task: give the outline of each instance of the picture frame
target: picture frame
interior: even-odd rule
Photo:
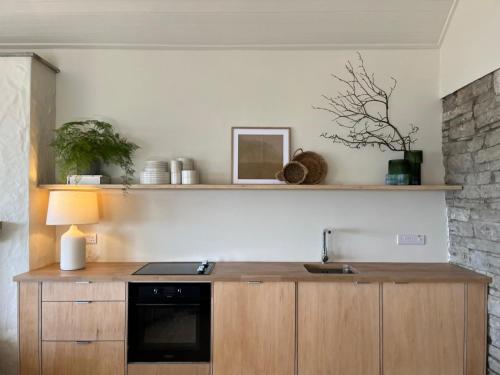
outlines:
[[[231,127],[231,178],[233,184],[282,184],[283,182],[276,179],[275,175],[285,165],[290,161],[291,131],[290,127]]]

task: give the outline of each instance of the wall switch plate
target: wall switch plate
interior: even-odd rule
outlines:
[[[398,234],[397,237],[397,244],[400,245],[416,245],[421,246],[425,245],[425,235],[409,234]]]
[[[93,245],[97,244],[97,233],[88,233],[90,234],[86,234],[86,244],[89,245]]]

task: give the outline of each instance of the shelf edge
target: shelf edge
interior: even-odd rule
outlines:
[[[146,185],[134,184],[127,187],[131,190],[264,190],[287,191],[459,191],[464,188],[460,185],[362,185],[356,184],[334,185],[287,185],[283,184],[271,185],[252,185],[214,184],[184,185]],[[54,184],[47,184],[45,185],[39,185],[39,188],[49,190],[123,190],[127,188],[123,185],[119,184],[103,185],[76,185]]]

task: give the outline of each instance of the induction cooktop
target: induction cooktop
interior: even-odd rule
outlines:
[[[215,265],[216,264],[212,262],[205,261],[201,262],[156,262],[148,263],[132,274],[137,275],[209,275],[212,271]]]

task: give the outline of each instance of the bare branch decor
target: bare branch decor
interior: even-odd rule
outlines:
[[[334,116],[333,121],[343,128],[347,128],[347,134],[323,132],[321,137],[331,140],[335,143],[339,143],[351,148],[359,149],[368,146],[377,147],[381,150],[402,151],[411,151],[411,145],[417,140],[415,136],[419,129],[416,125],[410,124],[410,128],[407,134],[403,134],[397,126],[393,124],[390,118],[389,107],[390,99],[397,85],[396,79],[392,78],[393,84],[388,90],[384,90],[376,83],[374,74],[367,71],[362,56],[358,51],[359,65],[355,68],[349,60],[345,66],[348,73],[348,78],[342,78],[333,74],[331,75],[345,86],[345,91],[341,91],[335,96],[321,95],[326,101],[326,106],[312,108],[325,111]]]

